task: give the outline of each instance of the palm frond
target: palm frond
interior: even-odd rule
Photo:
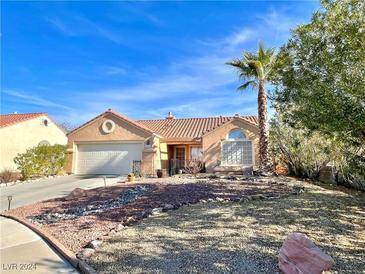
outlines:
[[[255,80],[251,80],[249,81],[248,81],[243,84],[237,88],[238,91],[242,91],[247,89],[251,86],[252,87],[256,87],[257,85],[256,81]]]

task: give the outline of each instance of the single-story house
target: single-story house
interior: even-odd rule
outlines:
[[[258,120],[256,116],[242,116],[238,115],[201,118],[175,118],[170,112],[165,119],[151,120],[133,120],[110,109],[70,132],[68,136],[68,163],[66,169],[68,173],[83,174],[120,174],[124,175],[134,170],[136,164],[140,164],[140,170],[145,174],[156,174],[157,169],[171,170],[171,167],[184,169],[184,163],[192,159],[199,160],[204,163],[207,172],[237,172],[258,165],[258,141],[259,137]]]
[[[66,130],[59,126],[49,117],[47,113],[29,113],[19,114],[15,113],[11,114],[0,115],[0,141],[1,145],[0,150],[0,171],[7,169],[15,170],[17,167],[13,160],[17,155],[19,153],[23,153],[28,149],[40,145],[67,144]]]

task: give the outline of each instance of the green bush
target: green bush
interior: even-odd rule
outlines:
[[[329,164],[335,167],[335,179],[338,184],[361,190],[365,190],[365,182],[361,166],[364,161],[363,156],[357,147],[352,147],[338,139],[334,138],[330,138],[317,132],[312,132],[305,129],[294,128],[283,122],[279,114],[271,121],[270,138],[270,144],[274,155],[276,163],[284,164],[288,169],[290,175],[314,179],[318,179],[321,168]]]
[[[66,162],[66,146],[62,145],[55,145],[51,146],[39,146],[28,149],[25,153],[18,154],[14,159],[15,164],[17,164],[18,168],[21,172],[23,180],[36,176],[46,176],[59,174],[63,169]]]

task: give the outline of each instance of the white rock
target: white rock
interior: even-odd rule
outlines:
[[[169,210],[174,209],[174,205],[170,204],[165,204],[163,208],[166,210]]]
[[[161,207],[157,208],[152,209],[152,212],[151,210],[152,215],[156,215],[161,213],[163,210],[163,208]]]
[[[87,247],[89,248],[96,249],[99,245],[103,243],[101,240],[94,240],[90,242]]]

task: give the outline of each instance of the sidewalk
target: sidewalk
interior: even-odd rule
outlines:
[[[62,258],[45,242],[36,234],[23,225],[13,220],[2,217],[0,217],[0,273],[4,273],[8,274],[13,273],[61,273],[78,273],[67,261]]]

